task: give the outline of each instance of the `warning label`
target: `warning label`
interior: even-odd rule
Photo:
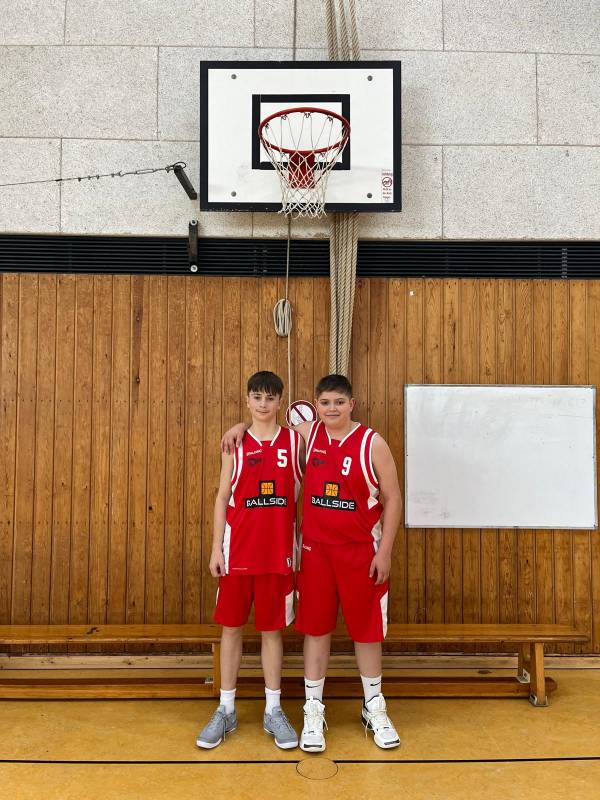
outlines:
[[[393,171],[383,169],[381,175],[381,197],[383,203],[393,203]]]

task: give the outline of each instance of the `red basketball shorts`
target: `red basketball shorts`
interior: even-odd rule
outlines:
[[[290,625],[294,618],[293,602],[294,586],[294,574],[287,575],[270,573],[257,575],[227,575],[220,577],[214,619],[216,623],[229,627],[238,627],[247,623],[252,605],[254,603],[254,623],[257,630],[262,631],[278,630]]]
[[[335,629],[338,610],[340,604],[349,635],[356,642],[379,642],[384,640],[387,628],[388,582],[376,586],[375,577],[369,577],[369,570],[375,551],[372,543],[366,542],[331,545],[304,539],[302,543],[300,571],[297,577],[298,603],[295,628],[302,633],[313,636],[325,635]]]

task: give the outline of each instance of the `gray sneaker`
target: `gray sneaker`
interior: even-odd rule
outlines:
[[[219,745],[224,739],[226,734],[234,731],[237,727],[237,718],[235,710],[229,714],[226,713],[224,705],[219,705],[215,711],[207,724],[198,735],[196,742],[197,746],[207,749],[211,749]]]
[[[290,749],[295,748],[298,744],[298,739],[297,735],[286,716],[281,707],[275,707],[270,715],[265,712],[263,720],[263,727],[266,732],[272,734],[276,745],[282,749]]]

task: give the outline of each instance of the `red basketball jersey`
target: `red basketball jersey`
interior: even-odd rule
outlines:
[[[378,482],[373,469],[371,453],[375,431],[359,423],[343,440],[331,439],[323,422],[319,421],[312,424],[307,442],[307,458],[304,491],[302,533],[312,539],[329,544],[342,544],[351,541],[368,541],[377,543],[381,537],[381,518],[383,507],[378,498],[379,494]]]
[[[272,441],[260,441],[249,431],[245,432],[241,445],[235,450],[231,497],[227,510],[223,549],[226,572],[232,574],[290,573],[294,569],[296,504],[301,480],[299,453],[300,435],[288,428],[279,428]]]

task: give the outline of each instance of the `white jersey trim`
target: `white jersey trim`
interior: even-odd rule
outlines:
[[[294,608],[294,590],[293,589],[285,596],[285,623],[288,627],[294,620],[295,615]]]
[[[229,573],[229,558],[230,554],[231,532],[231,526],[226,521],[225,526],[223,542],[223,547],[222,545],[225,568],[225,574]]]
[[[380,604],[382,620],[383,633],[384,639],[387,635],[388,621],[388,591],[380,598]]]
[[[313,421],[311,424],[311,428],[308,435],[307,440],[307,453],[306,451],[307,460],[312,450],[320,424],[321,425],[321,421]]]

